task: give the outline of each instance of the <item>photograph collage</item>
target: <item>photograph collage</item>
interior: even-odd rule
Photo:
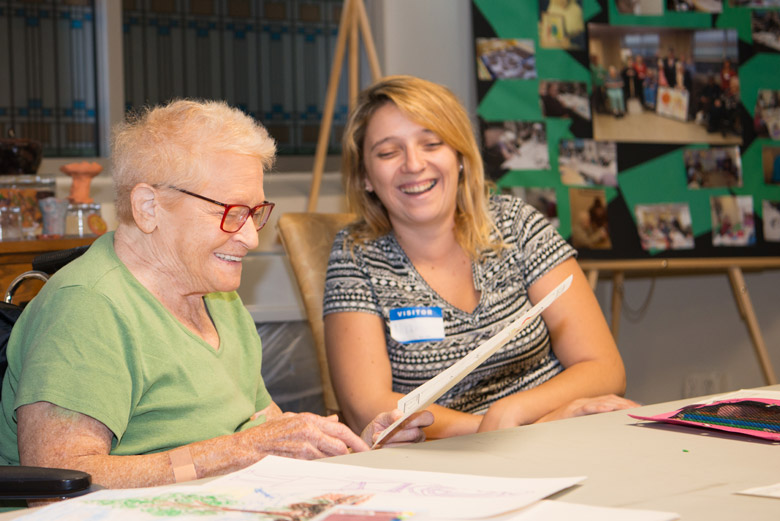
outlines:
[[[581,0],[540,0],[528,10],[536,13],[536,38],[501,39],[475,33],[478,78],[483,81],[510,80],[538,84],[539,117],[526,119],[479,120],[486,174],[503,190],[519,195],[545,215],[578,250],[617,250],[626,237],[616,236],[609,223],[630,217],[635,234],[629,241],[651,256],[660,252],[705,250],[773,244],[780,249],[780,93],[779,82],[756,80],[753,68],[744,82],[740,75],[741,67],[758,53],[744,56],[744,27],[719,22],[736,12],[750,20],[751,37],[759,53],[780,54],[780,0],[602,0],[600,13],[588,13]],[[663,150],[675,159],[663,178],[675,185],[673,191],[649,184],[656,197],[627,196],[620,169],[653,159],[654,150]],[[563,60],[578,59],[587,76],[543,73],[537,66],[536,54],[550,49],[565,53]],[[749,171],[743,170],[743,156],[750,145],[760,148],[760,167],[751,159]],[[749,109],[743,99],[757,100]],[[554,131],[562,120],[565,132]]]

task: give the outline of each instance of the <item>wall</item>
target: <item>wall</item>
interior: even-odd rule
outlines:
[[[763,380],[747,330],[736,308],[727,276],[723,275],[681,276],[657,278],[644,314],[635,321],[629,321],[624,310],[618,343],[627,368],[628,395],[637,401],[648,403],[682,398],[687,391],[696,394],[763,385]],[[470,2],[463,0],[367,0],[367,4],[380,11],[383,17],[376,32],[385,36],[385,40],[379,47],[385,74],[412,74],[445,84],[455,91],[473,112],[476,104],[474,91],[475,73],[470,23]],[[780,270],[745,275],[747,285],[775,372],[780,373],[780,301],[777,296],[780,285]],[[629,280],[625,285],[625,307],[639,308],[648,295],[653,281],[647,278]],[[611,283],[600,281],[596,293],[603,310],[610,310]]]

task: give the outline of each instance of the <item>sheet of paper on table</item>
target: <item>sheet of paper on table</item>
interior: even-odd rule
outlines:
[[[573,276],[569,275],[566,279],[550,292],[539,302],[498,333],[474,349],[454,364],[398,400],[397,406],[404,414],[382,432],[373,444],[374,448],[381,442],[412,414],[428,407],[522,330],[531,321],[539,315],[562,294],[570,287]]]
[[[776,484],[765,486],[753,488],[738,492],[736,493],[743,495],[751,495],[755,496],[775,498],[780,499],[780,483],[776,483]]]
[[[414,521],[472,520],[509,521],[549,521],[577,519],[583,521],[671,521],[678,518],[675,513],[591,506],[541,499],[582,482],[585,477],[547,478],[510,478],[404,470],[382,469],[269,456],[256,464],[237,472],[197,485],[176,485],[136,489],[104,490],[34,510],[18,519],[29,521],[157,521],[162,517],[174,517],[179,521],[267,521],[283,519],[302,521],[351,521],[400,519]]]
[[[141,489],[105,490],[52,505],[22,517],[27,521],[92,521],[159,520],[161,516],[174,517],[179,521],[204,520],[223,521],[295,519],[301,521],[327,519],[325,512],[332,508],[355,509],[372,512],[405,512],[412,520],[475,520],[514,511],[583,481],[585,477],[545,478],[510,478],[374,468],[268,456],[250,467],[197,486],[175,485]]]
[[[756,398],[762,398],[767,399],[780,400],[780,391],[776,391],[760,389],[742,389],[737,391],[731,392],[723,395],[719,395],[701,402],[703,404],[707,404],[725,400],[747,399]]]

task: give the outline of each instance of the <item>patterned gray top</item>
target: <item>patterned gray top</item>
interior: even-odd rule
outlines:
[[[534,208],[518,199],[505,195],[491,197],[489,210],[508,248],[499,254],[491,254],[472,266],[475,286],[481,293],[480,302],[471,314],[451,305],[430,288],[403,251],[392,232],[353,249],[346,230],[341,230],[334,241],[327,271],[323,314],[352,311],[376,314],[383,318],[394,391],[406,394],[451,365],[505,327],[531,306],[526,289],[546,272],[577,253]],[[552,351],[548,330],[540,316],[525,329],[435,402],[463,412],[484,413],[493,402],[519,391],[537,386],[562,371],[562,366]],[[390,310],[416,306],[442,308],[445,339],[401,344],[390,335]]]

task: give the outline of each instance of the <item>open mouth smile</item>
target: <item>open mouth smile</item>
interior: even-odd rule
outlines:
[[[430,180],[425,182],[414,184],[401,186],[399,190],[406,194],[412,194],[414,195],[424,193],[431,190],[437,183],[437,180]]]

